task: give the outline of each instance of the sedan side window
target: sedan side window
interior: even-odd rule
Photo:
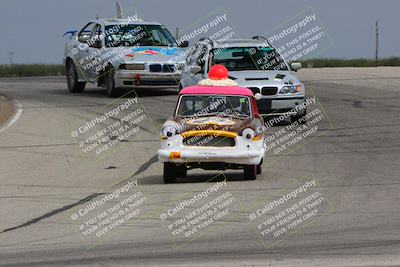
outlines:
[[[92,32],[91,35],[92,38],[95,38],[95,40],[99,40],[101,37],[102,32],[101,31],[101,25],[97,24],[96,23],[95,27],[94,27]]]
[[[79,42],[86,43],[87,43],[91,36],[93,30],[96,25],[95,23],[89,23],[79,32],[78,37]]]
[[[101,25],[97,24],[96,25],[95,27],[94,27],[92,32],[90,41],[86,42],[88,43],[90,47],[101,48],[102,46],[102,36]]]

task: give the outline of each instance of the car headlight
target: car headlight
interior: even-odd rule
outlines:
[[[249,128],[247,128],[242,131],[242,136],[249,140],[250,140],[255,136],[255,132],[251,129]]]
[[[291,86],[285,86],[280,89],[279,94],[298,93],[302,92],[302,86],[300,85],[293,85]]]
[[[165,126],[162,130],[160,134],[161,134],[161,137],[165,138],[169,138],[175,135],[177,131],[177,130],[174,126],[169,125]]]

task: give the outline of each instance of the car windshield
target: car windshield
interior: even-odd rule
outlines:
[[[165,46],[172,45],[176,42],[174,38],[168,30],[162,25],[128,25],[120,27],[116,25],[110,25],[106,27],[106,46],[110,47],[125,46]]]
[[[228,48],[218,48],[213,50],[213,64],[222,64],[230,71],[255,70],[288,70],[288,68],[282,57],[280,55],[274,48],[268,47],[230,47]]]
[[[179,106],[177,110],[177,115],[181,117],[198,116],[210,116],[214,115],[225,116],[244,117],[248,117],[251,115],[250,106],[250,102],[249,97],[245,96],[236,96],[214,95],[210,96],[196,95],[186,95],[181,97]]]

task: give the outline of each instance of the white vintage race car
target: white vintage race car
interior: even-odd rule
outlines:
[[[182,47],[187,47],[189,42],[183,41],[178,43],[165,26],[157,22],[143,21],[134,16],[124,18],[99,19],[88,22],[80,31],[69,31],[63,36],[69,36],[66,44],[64,61],[66,68],[68,87],[71,92],[77,93],[83,91],[87,82],[95,83],[99,86],[106,87],[108,96],[113,97],[118,94],[118,88],[153,87],[164,87],[178,84],[181,76],[181,68],[184,62],[185,53]]]
[[[256,101],[253,94],[249,89],[233,86],[234,82],[228,79],[226,68],[220,65],[216,65],[210,70],[209,79],[205,80],[197,86],[187,87],[180,91],[177,107],[172,118],[165,122],[161,134],[161,148],[158,152],[159,161],[164,163],[164,183],[174,183],[177,177],[186,177],[188,169],[198,168],[207,169],[243,169],[245,179],[254,180],[257,174],[261,173],[261,166],[265,152],[264,145],[264,133],[256,131],[263,126],[263,120],[258,111]],[[222,72],[222,76],[217,74]]]

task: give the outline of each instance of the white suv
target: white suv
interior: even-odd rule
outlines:
[[[306,109],[302,107],[306,97],[304,84],[292,73],[301,68],[301,63],[293,63],[289,65],[276,49],[272,46],[262,37],[255,37],[251,39],[231,40],[223,42],[214,42],[207,38],[202,39],[192,47],[188,53],[185,64],[182,70],[182,77],[179,85],[181,89],[196,84],[201,80],[207,78],[208,71],[213,64],[222,64],[229,70],[230,76],[239,86],[248,88],[253,92],[256,97],[259,111],[263,116],[278,115],[295,110],[291,117],[292,120],[300,120],[303,124],[305,121]]]

